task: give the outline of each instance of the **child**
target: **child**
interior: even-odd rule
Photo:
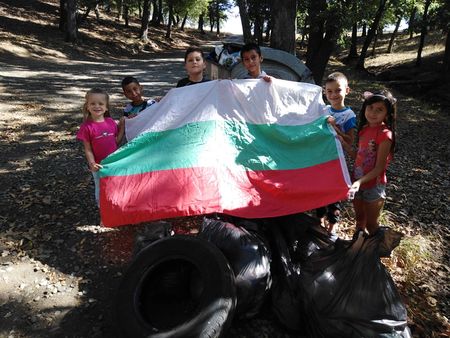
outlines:
[[[196,84],[209,81],[209,79],[205,78],[203,75],[204,70],[206,69],[206,65],[203,52],[201,48],[195,47],[189,47],[186,51],[184,56],[185,66],[186,72],[187,70],[188,77],[179,80],[176,87],[182,87]]]
[[[128,98],[131,102],[126,105],[123,111],[123,115],[128,118],[132,118],[138,115],[141,111],[157,102],[157,100],[145,100],[142,96],[143,92],[143,88],[140,84],[136,78],[129,76],[123,79],[121,83],[124,95]]]
[[[337,134],[343,138],[346,143],[353,146],[356,130],[356,116],[352,109],[346,106],[345,105],[345,99],[350,90],[347,77],[342,72],[334,72],[329,75],[325,81],[325,86],[324,90],[326,98],[330,105],[327,106],[328,112],[334,119],[333,126]]]
[[[383,90],[382,92],[374,94],[368,92],[364,93],[365,99],[360,112],[358,130],[358,149],[356,154],[346,142],[341,141],[344,147],[355,159],[353,177],[354,181],[350,189],[349,194],[350,199],[354,194],[354,199],[353,203],[355,212],[357,230],[366,230],[371,234],[375,233],[379,226],[378,221],[386,196],[385,191],[387,179],[386,178],[386,169],[395,149],[395,134],[396,112],[397,108],[396,104],[396,100],[389,91]]]
[[[240,52],[241,59],[244,66],[248,72],[247,76],[243,77],[246,79],[255,79],[262,78],[267,82],[271,82],[271,77],[266,74],[261,68],[261,64],[263,59],[260,48],[257,44],[253,43],[246,43],[242,48]]]
[[[342,72],[333,72],[326,78],[324,91],[327,101],[331,104],[327,106],[327,113],[333,117],[330,121],[337,134],[350,146],[352,146],[354,142],[356,129],[356,116],[352,109],[345,106],[345,99],[350,90],[347,77]],[[326,217],[328,221],[327,230],[329,233],[333,233],[335,225],[339,222],[341,207],[340,203],[336,202],[325,207],[320,208],[316,210],[317,217],[320,217],[322,223],[324,223]]]
[[[109,95],[101,89],[97,88],[93,88],[86,93],[85,98],[85,102],[83,106],[83,122],[77,134],[77,138],[83,142],[85,155],[90,169],[93,175],[95,188],[95,198],[98,206],[99,204],[99,175],[98,171],[102,168],[100,162],[110,154],[115,151],[123,136],[124,130],[123,117],[118,126],[114,120],[110,117],[109,109]]]

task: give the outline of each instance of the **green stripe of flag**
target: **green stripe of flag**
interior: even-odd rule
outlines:
[[[309,167],[338,158],[335,140],[323,116],[310,124],[284,126],[275,124],[269,125],[259,125],[246,123],[238,121],[206,121],[190,123],[179,128],[160,132],[150,132],[144,133],[102,161],[103,168],[100,172],[101,177],[140,174],[153,171],[176,169],[194,167],[211,167],[234,164],[242,167],[242,170],[285,170]]]

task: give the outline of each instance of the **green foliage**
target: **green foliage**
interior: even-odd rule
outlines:
[[[226,13],[230,10],[233,5],[229,0],[210,0],[209,2],[208,9],[209,15],[214,17],[216,20],[216,13],[218,9],[219,15],[219,20],[222,21],[227,19],[227,15]]]
[[[392,0],[389,1],[381,24],[383,27],[389,25],[395,24],[399,17],[403,19],[408,19],[410,6],[410,1],[406,0]]]
[[[340,35],[337,41],[337,46],[338,46],[343,49],[349,48],[351,43],[351,38],[347,33],[346,35],[345,33]]]
[[[248,12],[250,20],[253,22],[257,16],[261,17],[265,17],[266,15],[270,10],[270,6],[269,1],[265,0],[261,1],[255,0],[249,0],[248,2],[247,0],[248,8]]]
[[[436,2],[433,6],[430,6],[429,16],[430,18],[430,25],[432,28],[441,29],[447,32],[450,30],[450,0],[441,0]]]
[[[193,3],[194,4],[190,7],[189,8],[189,17],[196,18],[201,14],[207,11],[209,1],[207,0],[194,0]]]
[[[359,23],[364,22],[368,24],[369,26],[371,22],[372,22],[380,3],[380,0],[371,0],[365,1],[361,0],[357,0],[357,17],[355,21]]]
[[[193,19],[197,19],[199,15],[207,10],[208,6],[209,0],[176,0],[178,1],[174,1],[174,11],[176,14],[184,16],[187,12],[189,18]]]

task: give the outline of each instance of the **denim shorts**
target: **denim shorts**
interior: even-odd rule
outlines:
[[[378,184],[377,185],[371,188],[367,189],[361,189],[357,192],[355,193],[355,197],[353,198],[357,199],[362,200],[366,202],[373,202],[381,198],[381,199],[385,199],[386,198],[386,194],[385,189],[386,189],[386,185]]]

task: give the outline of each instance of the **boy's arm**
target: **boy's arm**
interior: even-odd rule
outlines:
[[[330,116],[327,118],[327,122],[333,127],[337,134],[340,138],[341,142],[343,141],[349,145],[353,145],[355,138],[355,128],[353,128],[349,129],[346,133],[342,132],[340,128],[336,125],[336,121],[334,117]]]
[[[338,139],[339,139],[344,150],[352,159],[355,159],[357,153],[353,146],[353,144],[350,144],[345,141],[344,140],[341,136],[338,135]]]
[[[355,159],[356,157],[356,152],[353,146],[355,130],[353,128],[348,131],[349,134],[342,133],[340,129],[336,124],[336,119],[332,116],[328,116],[327,119],[327,123],[328,123],[333,127],[337,134],[337,137],[341,143],[344,150],[348,153],[351,158]]]
[[[342,136],[343,140],[350,145],[353,145],[354,143],[356,131],[355,128],[351,128],[345,133],[343,133],[341,132],[340,136]]]
[[[340,128],[336,125],[336,121],[334,117],[328,114],[326,115],[328,115],[327,119],[327,123],[331,125],[335,131],[337,135],[341,137],[343,139],[345,134],[341,132]]]
[[[118,133],[116,137],[116,144],[120,144],[123,138],[125,131],[125,117],[121,117],[118,124]]]

